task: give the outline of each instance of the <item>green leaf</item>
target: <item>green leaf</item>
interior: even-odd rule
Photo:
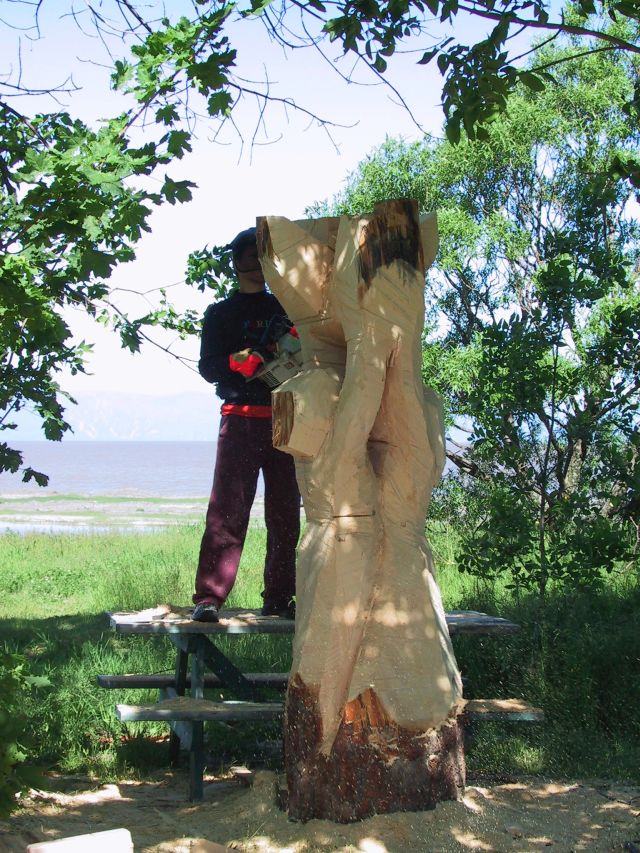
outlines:
[[[535,92],[541,92],[545,90],[545,83],[538,75],[527,71],[521,71],[518,76],[520,81],[531,90]]]
[[[264,10],[270,6],[273,0],[251,0],[251,13],[257,15],[261,14]]]
[[[166,174],[164,182],[161,192],[164,197],[169,203],[173,205],[177,202],[185,202],[190,200],[192,196],[191,189],[197,185],[189,180],[175,181]]]
[[[24,680],[26,684],[36,688],[40,688],[47,687],[51,686],[51,681],[47,677],[41,676],[25,676]]]
[[[387,68],[387,63],[383,57],[378,54],[373,64],[373,68],[380,73],[384,73]]]
[[[155,113],[156,122],[168,125],[172,125],[179,120],[179,114],[174,104],[166,104],[159,108]]]
[[[180,159],[182,158],[185,152],[191,152],[190,135],[187,131],[181,130],[171,130],[166,136],[167,150],[169,154]]]
[[[233,96],[228,92],[224,91],[220,91],[213,94],[208,98],[207,105],[209,115],[213,116],[220,115],[227,116],[231,114],[231,109],[233,102]]]
[[[429,64],[432,60],[438,53],[438,49],[435,48],[425,52],[421,58],[416,64],[424,65]]]
[[[34,480],[41,487],[46,487],[49,481],[49,477],[41,472],[36,471],[30,467],[24,469],[22,480],[26,483]]]
[[[450,117],[445,124],[445,132],[447,140],[454,145],[460,141],[461,135],[460,117]]]

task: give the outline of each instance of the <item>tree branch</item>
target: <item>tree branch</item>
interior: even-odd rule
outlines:
[[[618,49],[616,46],[603,46],[605,47],[595,48],[577,53],[537,66],[531,67],[529,70],[533,73],[545,70],[549,68],[553,68],[561,64],[575,60],[586,56],[604,52],[611,52]]]
[[[315,121],[324,126],[328,126],[346,128],[351,128],[356,126],[357,122],[347,125],[330,121],[321,117],[307,109],[298,105],[290,98],[285,98],[273,96],[267,93],[252,89],[238,83],[229,80],[226,85],[242,94],[251,94],[263,100],[275,103],[280,103],[297,111],[308,116]]]
[[[137,20],[141,27],[145,29],[149,34],[153,34],[153,29],[141,16],[132,4],[127,0],[116,0],[119,7],[125,7],[133,17]]]
[[[536,21],[529,19],[524,19],[506,12],[502,13],[483,10],[461,4],[458,8],[462,11],[466,11],[472,15],[492,20],[502,21],[507,17],[511,23],[521,24],[528,28],[542,29],[586,37],[591,37],[608,42],[616,47],[628,52],[640,54],[640,46],[604,32],[562,23]]]
[[[473,477],[479,478],[481,474],[481,468],[474,462],[461,455],[447,449],[446,454],[447,458],[451,461],[461,470]]]
[[[197,369],[191,365],[198,362],[194,359],[189,359],[174,352],[168,347],[164,346],[149,336],[139,327],[136,330],[137,334],[144,340],[177,360],[183,364],[190,370],[197,373]],[[108,300],[104,300],[105,304],[126,323],[131,322],[125,313]]]
[[[29,119],[2,100],[0,100],[0,111],[5,110],[13,115],[30,130],[40,143],[49,148],[50,146],[48,142],[39,132],[30,121]]]

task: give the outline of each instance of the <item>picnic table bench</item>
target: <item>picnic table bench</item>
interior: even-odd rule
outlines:
[[[176,648],[175,673],[146,674],[98,675],[97,680],[101,687],[113,689],[130,688],[158,688],[158,702],[140,705],[118,704],[115,710],[120,721],[165,721],[171,726],[170,757],[172,764],[177,764],[180,749],[188,750],[190,759],[189,792],[191,801],[203,798],[204,751],[204,721],[278,721],[283,715],[283,701],[274,701],[264,690],[269,689],[286,690],[288,673],[243,673],[221,650],[216,642],[222,637],[255,634],[294,634],[295,621],[277,616],[262,616],[257,609],[223,609],[218,623],[192,622],[189,609],[163,606],[138,612],[108,613],[111,626],[119,635],[166,635]],[[540,721],[543,717],[542,711],[516,699],[477,699],[467,701],[464,712],[465,722],[471,724],[483,720]],[[503,618],[475,611],[452,611],[445,614],[450,634],[507,635],[516,633],[520,626]],[[216,702],[204,699],[204,689],[226,688],[235,698]]]

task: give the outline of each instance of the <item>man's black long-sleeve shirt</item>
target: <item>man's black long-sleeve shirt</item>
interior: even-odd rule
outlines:
[[[243,376],[229,368],[229,354],[258,346],[272,318],[286,315],[277,298],[265,290],[258,293],[235,293],[223,301],[210,305],[204,316],[200,351],[199,372],[207,382],[215,383],[217,395],[226,403],[249,405],[271,405],[271,389],[258,379],[247,382]]]

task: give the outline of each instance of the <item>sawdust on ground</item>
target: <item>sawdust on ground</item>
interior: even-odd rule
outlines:
[[[82,778],[56,780],[57,791],[32,791],[9,821],[0,822],[0,851],[19,852],[31,843],[123,827],[131,831],[136,853],[185,853],[212,848],[204,840],[247,853],[308,853],[312,851],[342,851],[346,853],[379,853],[483,851],[490,853],[524,853],[549,849],[552,853],[634,851],[640,849],[640,788],[611,783],[559,783],[528,779],[497,783],[477,781],[468,787],[463,801],[439,804],[434,811],[376,816],[348,826],[315,819],[305,824],[291,822],[275,803],[275,773],[258,771],[250,788],[230,779],[210,780],[204,802],[197,804],[186,802],[186,774],[165,772],[145,782],[123,781],[117,784],[94,785]]]

